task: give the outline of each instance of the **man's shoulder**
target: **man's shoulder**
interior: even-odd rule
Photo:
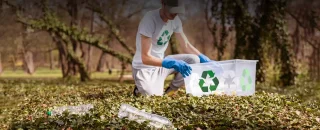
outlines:
[[[158,9],[152,9],[154,10],[150,10],[145,13],[145,16],[149,17],[153,17],[157,15],[157,13]]]
[[[181,20],[178,14],[173,20],[173,21],[177,22],[181,22]]]

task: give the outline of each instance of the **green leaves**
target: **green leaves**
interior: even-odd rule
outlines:
[[[121,103],[127,103],[141,110],[144,109],[148,112],[166,117],[171,120],[176,128],[181,129],[266,129],[318,129],[320,125],[319,111],[315,104],[311,107],[302,104],[295,98],[272,93],[258,92],[255,96],[241,97],[211,95],[211,96],[198,97],[186,96],[184,90],[180,90],[176,97],[159,96],[137,97],[132,96],[133,84],[121,84],[114,82],[100,81],[98,80],[85,83],[79,82],[66,82],[58,80],[0,80],[0,104],[0,129],[65,129],[69,128],[76,129],[149,129],[146,122],[140,124],[136,122],[118,118],[117,116]],[[88,104],[87,103],[93,104],[94,108],[89,114],[82,116],[66,114],[60,117],[47,116],[46,112],[56,106]]]

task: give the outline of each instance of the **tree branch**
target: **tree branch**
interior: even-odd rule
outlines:
[[[212,32],[214,32],[211,26],[210,25],[212,18],[212,16],[209,17],[208,12],[209,0],[207,0],[205,4],[206,4],[206,6],[204,10],[206,23],[207,27],[212,35],[214,35],[214,33]]]
[[[304,36],[304,40],[315,49],[320,49],[317,45],[316,47],[316,43],[311,42],[310,40],[305,37]]]
[[[298,16],[295,15],[291,12],[287,10],[285,10],[286,12],[287,13],[298,23],[296,24],[303,28],[304,28],[304,29],[308,27],[304,25],[302,21],[299,20]],[[305,37],[303,39],[310,45],[315,49],[320,49],[320,48],[319,48],[314,44],[316,43],[313,43]],[[315,28],[319,31],[320,31],[320,28],[318,27]]]
[[[111,32],[123,47],[133,56],[134,54],[134,50],[130,47],[127,45],[126,46],[125,40],[122,36],[121,38],[120,32],[116,27],[111,20],[110,20],[105,16],[103,14],[101,10],[101,9],[93,7],[93,5],[89,5],[87,8],[99,14],[100,19],[106,23],[109,27]]]
[[[7,0],[2,1],[7,5],[12,8],[12,10],[16,12],[23,11],[24,11],[24,8],[23,8],[19,6],[17,6],[11,3]]]
[[[90,77],[88,71],[85,70],[87,70],[84,61],[83,63],[83,59],[79,57],[74,53],[72,44],[70,39],[66,37],[62,36],[64,35],[63,33],[61,34],[58,32],[54,33],[57,34],[60,39],[62,39],[62,41],[64,41],[67,46],[67,50],[68,58],[69,56],[71,60],[79,66],[79,72],[82,74],[80,75],[81,81],[85,81],[90,80]]]
[[[285,11],[298,23],[298,25],[304,28],[307,28],[307,26],[303,24],[303,22],[299,20],[298,16],[294,15],[293,13],[288,10]],[[320,31],[320,27],[319,26],[315,26],[315,30],[316,28],[319,32]]]
[[[68,37],[69,37],[80,42],[82,42],[86,44],[94,46],[100,49],[104,52],[116,57],[121,61],[131,64],[132,59],[133,58],[126,55],[125,55],[121,52],[114,51],[114,50],[105,45],[101,44],[102,38],[98,38],[94,37],[87,32],[83,30],[80,30],[74,27],[69,27],[57,20],[55,16],[51,14],[51,15],[39,20],[29,20],[29,21],[19,18],[18,21],[28,26],[30,26],[37,29],[47,30],[49,32],[60,33],[65,34],[61,36]]]

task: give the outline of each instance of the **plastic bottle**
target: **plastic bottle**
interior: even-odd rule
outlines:
[[[152,126],[158,128],[173,128],[172,122],[168,119],[164,117],[158,115],[145,112],[138,109],[127,104],[121,104],[121,106],[118,115],[119,118],[123,118],[127,117],[128,120],[132,120],[137,122],[140,123],[141,123],[145,121],[150,121],[149,124],[149,126]]]
[[[58,107],[54,109],[47,112],[47,115],[51,116],[62,115],[62,114],[64,111],[68,111],[70,114],[83,115],[89,112],[89,110],[93,108],[93,105],[91,104],[84,104],[86,105],[70,106],[66,106]]]

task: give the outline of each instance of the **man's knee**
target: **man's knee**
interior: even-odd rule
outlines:
[[[187,63],[191,64],[200,63],[200,60],[198,56],[194,54],[179,54],[175,55],[170,55],[166,57],[176,59],[178,60],[182,60],[186,62]]]
[[[198,56],[194,54],[188,54],[188,56],[187,60],[188,58],[187,63],[191,64],[200,63],[200,60]]]

